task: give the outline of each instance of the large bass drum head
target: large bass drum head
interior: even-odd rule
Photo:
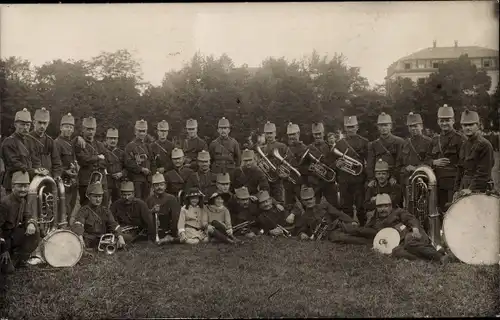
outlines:
[[[500,198],[494,195],[478,194],[472,194],[459,199],[451,205],[445,215],[443,223],[443,231],[447,245],[454,255],[460,260],[465,263],[475,265],[493,265],[499,263],[500,247]]]
[[[44,260],[52,267],[71,267],[77,264],[83,253],[83,244],[78,236],[74,233],[68,230],[56,230],[43,239],[44,242],[42,252]]]
[[[398,246],[401,240],[401,235],[396,229],[392,228],[384,228],[377,233],[374,239],[373,244],[373,249],[383,254],[391,255],[393,249]]]

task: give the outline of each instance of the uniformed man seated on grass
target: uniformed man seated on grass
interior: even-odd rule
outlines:
[[[26,267],[29,256],[37,247],[40,240],[39,232],[32,214],[33,213],[28,211],[27,201],[27,197],[30,181],[28,172],[17,171],[13,173],[11,181],[12,193],[3,198],[0,204],[0,260],[2,273],[11,273],[17,268]]]
[[[122,228],[124,238],[126,242],[130,242],[147,234],[147,238],[151,241],[155,241],[155,226],[153,222],[153,217],[148,207],[144,201],[135,197],[134,184],[132,181],[124,181],[121,183],[120,190],[121,198],[116,201],[112,204],[110,209],[116,221]]]
[[[154,222],[156,223],[156,219],[153,215],[157,214],[159,223],[158,230],[158,234],[160,238],[160,243],[158,244],[173,242],[177,233],[177,225],[180,213],[181,206],[178,200],[175,196],[165,192],[166,188],[166,183],[163,174],[158,172],[152,176],[153,195],[149,196],[146,202],[147,205],[150,210]]]
[[[273,236],[281,236],[286,235],[287,231],[286,219],[287,215],[282,205],[279,204],[270,196],[268,191],[259,191],[258,196],[257,194],[259,208],[258,212],[257,221],[258,228],[263,230],[264,233],[269,234]]]
[[[103,190],[102,184],[99,183],[89,184],[86,195],[90,202],[80,208],[76,215],[75,221],[71,229],[83,240],[87,248],[96,248],[99,244],[101,236],[108,233],[112,233],[116,236],[117,242],[116,247],[119,249],[125,247],[125,242],[121,228],[114,218],[111,212],[107,207],[102,205],[104,191]]]
[[[250,238],[254,238],[258,234],[259,230],[256,225],[256,221],[258,214],[259,210],[257,201],[253,201],[247,188],[245,187],[235,189],[234,197],[230,200],[228,209],[229,209],[231,215],[231,219],[233,223],[233,231],[236,236],[242,235]],[[239,229],[234,228],[243,223],[251,223],[251,224]]]
[[[377,233],[384,228],[395,228],[400,231],[402,237],[401,244],[392,250],[392,256],[396,257],[405,258],[410,260],[423,259],[437,261],[445,263],[449,260],[448,256],[434,248],[428,236],[421,227],[419,222],[414,216],[404,209],[393,207],[391,197],[387,194],[380,194],[376,196],[376,210],[374,215],[368,221],[365,227],[359,228],[352,233],[368,239],[372,243]]]

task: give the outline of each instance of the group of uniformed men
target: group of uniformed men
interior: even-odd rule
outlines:
[[[251,237],[264,233],[274,235],[297,236],[301,239],[314,239],[321,225],[328,239],[335,242],[364,244],[370,243],[381,228],[404,224],[410,231],[393,254],[411,259],[422,258],[446,262],[446,255],[432,246],[419,221],[403,208],[404,190],[408,178],[417,167],[424,164],[432,167],[438,179],[438,206],[443,214],[455,195],[473,192],[483,192],[487,189],[493,164],[492,144],[482,137],[479,126],[480,120],[477,112],[465,110],[460,117],[464,135],[454,129],[455,114],[452,106],[440,106],[437,116],[441,133],[432,139],[423,135],[423,121],[419,114],[409,113],[407,120],[410,138],[404,139],[391,133],[393,123],[390,114],[380,113],[377,123],[380,136],[371,142],[358,134],[357,116],[344,116],[345,137],[338,139],[331,133],[326,140],[323,123],[312,123],[313,143],[307,146],[301,142],[299,125],[291,123],[286,128],[288,144],[276,141],[276,125],[268,121],[264,126],[265,141],[259,141],[242,151],[238,142],[230,136],[230,122],[224,117],[218,123],[219,137],[208,144],[197,136],[197,119],[186,120],[187,138],[178,146],[168,139],[169,125],[164,119],[156,125],[157,139],[153,142],[146,141],[148,123],[142,119],[135,123],[135,139],[127,144],[124,151],[117,146],[119,135],[117,128],[108,128],[104,143],[95,139],[97,123],[94,117],[83,118],[81,134],[74,136],[75,120],[69,112],[60,120],[60,134],[55,140],[44,133],[50,121],[49,111],[43,108],[35,111],[33,122],[30,112],[24,109],[15,114],[15,132],[4,140],[1,147],[1,156],[5,166],[3,185],[8,195],[0,201],[1,263],[5,263],[13,256],[15,267],[22,267],[41,238],[33,213],[26,209],[26,195],[31,179],[36,175],[50,175],[56,180],[63,179],[67,185],[65,189],[69,227],[81,237],[89,248],[96,247],[101,235],[110,232],[116,234],[119,248],[140,237],[143,230],[153,242],[158,231],[161,243],[178,240],[178,218],[186,196],[197,190],[204,196],[205,202],[215,193],[228,195],[224,202],[233,220],[225,227],[236,234]],[[272,155],[275,148],[283,158],[301,173],[299,181],[292,182],[283,171],[278,172],[279,178],[271,181],[256,161],[261,161],[257,146],[277,168],[284,164]],[[335,181],[328,182],[313,174],[300,160],[308,148],[316,158],[337,172]],[[360,175],[353,175],[337,168],[334,149],[362,163],[365,169]],[[131,232],[124,232],[126,225],[140,227]],[[79,193],[81,208],[73,211]]]

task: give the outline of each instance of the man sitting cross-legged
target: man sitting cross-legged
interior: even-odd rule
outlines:
[[[257,224],[260,230],[273,236],[289,236],[290,232],[286,228],[286,218],[287,214],[282,205],[278,204],[273,198],[271,198],[268,191],[260,191],[257,195],[259,206],[257,218]]]

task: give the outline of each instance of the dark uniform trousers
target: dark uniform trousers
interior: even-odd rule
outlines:
[[[361,226],[366,222],[366,213],[364,204],[365,196],[365,185],[366,177],[364,173],[359,176],[352,176],[346,173],[339,172],[338,176],[339,186],[341,198],[341,205],[342,211],[354,219],[354,210],[353,206],[357,207],[356,208],[356,215]]]
[[[465,141],[465,137],[454,130],[450,131],[450,132],[436,136],[432,140],[426,155],[425,163],[433,168],[435,174],[437,179],[437,198],[438,206],[441,212],[446,212],[447,206],[448,203],[452,202],[455,185],[458,173],[458,166],[460,150],[462,145]],[[450,160],[450,164],[445,167],[434,167],[432,161],[440,158],[447,158]]]
[[[125,155],[124,151],[118,148],[112,148],[108,147],[108,152],[106,156],[108,164],[108,175],[107,177],[108,187],[109,203],[112,203],[116,201],[120,198],[120,185],[122,180],[127,177],[127,171],[124,166],[125,162]],[[122,173],[122,179],[115,179],[112,175],[120,172]]]
[[[76,160],[75,153],[73,147],[73,143],[70,139],[60,136],[53,141],[57,146],[60,156],[63,171],[61,176],[63,179],[67,179],[74,182],[70,187],[65,188],[65,194],[66,208],[68,223],[70,223],[73,210],[75,207],[78,196],[78,192],[77,177],[75,177],[71,180],[71,176],[67,175],[65,171],[70,170],[72,162],[74,164]]]
[[[125,169],[126,167],[130,179],[134,184],[135,197],[144,200],[150,195],[150,184],[152,171],[148,177],[142,173],[142,168],[153,169],[151,164],[153,155],[148,144],[144,141],[140,141],[139,139],[135,139],[125,146]],[[140,158],[145,156],[147,158],[140,159]]]
[[[37,248],[40,241],[40,233],[37,227],[36,232],[32,235],[26,235],[26,225],[22,225],[10,230],[9,235],[5,237],[6,244],[2,244],[2,246],[6,246],[7,250],[11,254],[11,258],[15,266],[14,260],[19,261],[26,261],[30,256],[33,251]],[[2,252],[5,252],[2,247]]]

